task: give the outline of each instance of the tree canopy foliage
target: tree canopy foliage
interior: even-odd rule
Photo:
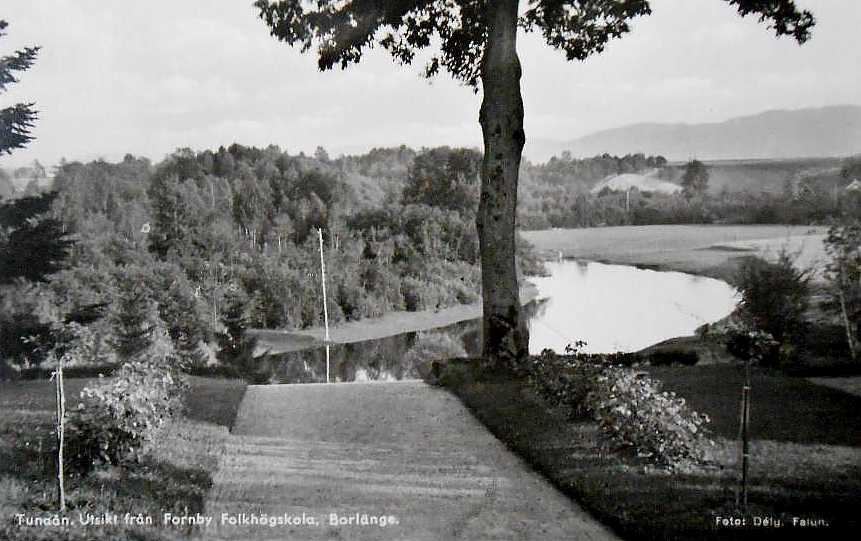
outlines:
[[[56,191],[38,196],[25,197],[0,204],[0,284],[9,284],[20,278],[35,282],[46,281],[49,276],[65,267],[67,256],[74,242],[68,238],[61,222],[50,216],[49,211],[56,196]]]
[[[295,0],[258,0],[255,4],[272,32],[278,39],[307,51],[316,45],[319,69],[326,70],[338,66],[345,68],[360,61],[364,50],[376,44],[384,49],[400,64],[411,64],[418,50],[430,47],[439,40],[439,50],[433,52],[424,69],[424,74],[429,77],[444,69],[456,79],[477,88],[480,82],[480,69],[486,43],[488,24],[487,10],[494,2],[479,0],[323,0],[312,3]],[[568,60],[584,59],[603,50],[607,42],[628,32],[630,19],[652,13],[648,0],[530,0],[517,22],[522,29],[541,32],[549,45],[564,52]],[[756,15],[779,35],[791,35],[801,43],[808,39],[814,17],[807,11],[799,11],[792,0],[723,0],[736,7],[741,16]]]
[[[476,187],[475,152],[462,149],[378,149],[366,155],[333,159],[290,154],[275,147],[257,148],[234,145],[211,151],[179,150],[158,164],[128,155],[120,162],[61,163],[53,180],[54,192],[37,197],[24,197],[5,203],[0,214],[0,238],[7,239],[16,228],[30,231],[45,218],[65,235],[60,239],[68,257],[57,268],[44,266],[55,260],[16,242],[2,263],[42,274],[28,277],[28,289],[4,289],[4,321],[21,321],[15,328],[4,323],[4,354],[23,366],[38,360],[37,351],[22,341],[73,321],[85,328],[92,341],[91,363],[125,359],[146,348],[147,337],[169,337],[175,354],[192,366],[212,357],[228,327],[285,328],[306,328],[322,324],[316,227],[324,229],[330,319],[333,323],[382,315],[395,310],[434,309],[478,300],[478,243],[472,222],[475,210],[453,210],[448,196],[467,186]],[[404,191],[407,184],[433,189],[414,201],[406,202]],[[235,298],[243,299],[243,318],[237,319]],[[28,257],[41,259],[22,265],[15,262]],[[26,236],[31,245],[38,237]]]
[[[709,176],[708,169],[704,163],[696,159],[687,163],[685,167],[681,182],[685,195],[689,197],[700,196],[706,193],[708,188]]]
[[[0,155],[10,153],[15,149],[24,148],[33,138],[30,131],[34,124],[37,114],[32,103],[18,103],[0,110]],[[0,93],[7,91],[7,86],[19,82],[14,73],[27,70],[33,65],[40,47],[26,47],[11,54],[0,57]],[[6,35],[5,30],[9,25],[5,20],[0,20],[0,39]]]

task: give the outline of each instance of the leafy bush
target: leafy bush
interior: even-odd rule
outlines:
[[[589,361],[595,356],[579,356],[567,359],[559,357],[550,349],[546,349],[541,352],[540,356],[532,358],[533,362],[528,369],[530,382],[540,395],[554,405],[564,407],[571,418],[577,418],[587,413],[585,406],[587,396],[595,387],[599,376],[604,368],[599,362]]]
[[[671,468],[702,462],[706,458],[703,432],[709,420],[708,416],[689,409],[683,399],[670,392],[661,392],[659,382],[630,370],[617,367],[606,367],[597,378],[596,387],[586,396],[585,407],[592,412],[602,428],[618,444],[636,449],[639,455]]]
[[[730,328],[726,334],[726,348],[729,353],[742,360],[756,362],[764,366],[776,366],[781,363],[783,357],[790,352],[791,344],[782,345],[766,332],[744,328]]]
[[[737,286],[742,295],[742,300],[739,305],[740,313],[746,324],[757,330],[766,332],[781,342],[791,342],[803,334],[803,314],[808,304],[810,271],[795,269],[791,256],[784,251],[780,251],[777,262],[773,263],[756,257],[748,258],[742,265],[736,278]]]
[[[639,455],[663,466],[674,468],[701,462],[706,458],[705,453],[708,441],[703,434],[709,417],[689,409],[684,400],[673,393],[661,392],[658,382],[627,368],[614,366],[594,355],[588,356],[578,354],[565,358],[559,357],[551,350],[545,350],[529,367],[530,381],[538,393],[554,405],[563,407],[573,419],[583,415],[590,415],[598,421],[601,428],[617,444],[635,449]]]
[[[69,413],[67,424],[67,453],[70,470],[85,473],[98,464],[121,465],[138,460],[141,452],[152,439],[167,419],[180,410],[185,383],[173,366],[171,356],[164,356],[156,361],[138,359],[127,362],[118,370],[113,381],[86,387],[81,394],[83,401]]]

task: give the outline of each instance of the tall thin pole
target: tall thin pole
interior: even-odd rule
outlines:
[[[750,390],[751,392],[749,369],[749,360],[745,360],[744,369],[745,380],[742,391],[742,396],[740,428],[742,443],[741,449],[742,461],[741,496],[741,509],[746,514],[748,505],[749,463],[749,456],[750,452],[749,439],[750,403]]]
[[[319,242],[320,246],[321,275],[323,298],[323,303],[325,330],[326,369],[326,382],[330,383],[330,350],[329,339],[330,341],[328,316],[326,292],[325,269],[322,229],[318,229]]]
[[[746,513],[748,502],[749,448],[749,437],[748,432],[749,428],[750,398],[750,387],[746,385],[743,389],[742,424],[742,430],[743,434],[742,443],[742,508]]]
[[[58,453],[57,457],[58,467],[57,478],[58,502],[60,511],[65,511],[66,507],[65,502],[64,473],[64,429],[65,407],[64,385],[63,376],[62,356],[58,355],[58,363],[55,375],[56,381],[57,421],[57,433]]]

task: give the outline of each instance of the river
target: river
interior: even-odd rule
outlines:
[[[529,278],[538,287],[538,299],[527,306],[530,331],[530,353],[538,353],[547,347],[563,353],[565,346],[579,340],[587,342],[582,351],[593,353],[635,351],[669,338],[693,334],[700,325],[718,320],[731,313],[738,301],[737,291],[720,280],[676,272],[663,272],[592,262],[566,260],[546,263],[551,276]],[[407,360],[407,353],[419,337],[418,333],[411,332],[385,338],[330,346],[330,379],[335,381],[415,379],[420,377],[420,367]],[[264,356],[261,365],[261,379],[270,382],[326,382],[326,357],[324,347],[302,351]],[[478,355],[480,320],[471,320],[438,329],[430,333],[447,333],[463,343],[468,354]]]

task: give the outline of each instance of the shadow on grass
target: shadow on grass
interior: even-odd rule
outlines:
[[[189,387],[185,401],[186,410],[185,415],[188,419],[223,426],[232,429],[240,404],[245,394],[246,382],[238,379],[221,379],[192,376],[189,379]]]
[[[457,395],[470,410],[499,439],[560,489],[625,539],[644,541],[718,540],[722,541],[788,539],[799,535],[835,539],[859,526],[856,519],[861,483],[858,449],[776,442],[755,442],[747,515],[741,513],[736,502],[739,493],[738,442],[718,438],[713,464],[683,472],[669,472],[651,467],[633,455],[608,449],[595,423],[587,420],[568,420],[563,412],[549,406],[532,392],[524,381],[511,377],[484,378],[467,363],[457,363],[446,368],[439,382]],[[829,520],[829,526],[819,531],[792,527],[793,516]],[[729,528],[719,526],[718,517],[745,517],[751,527]],[[754,517],[770,517],[781,521],[782,528],[752,527]],[[831,395],[800,395],[811,390],[803,385],[786,396],[792,398],[811,396],[820,399]],[[781,417],[788,424],[792,416],[784,413]],[[811,432],[799,439],[807,440],[817,433]],[[730,401],[734,413],[738,404]],[[845,411],[837,421],[847,418]],[[688,391],[697,386],[690,382]],[[699,385],[710,387],[708,381]]]
[[[807,444],[822,444],[861,447],[861,435],[858,414],[861,409],[861,398],[841,391],[814,384],[802,378],[788,376],[776,371],[751,367],[751,406],[750,433],[752,439],[769,440]],[[690,407],[711,416],[710,429],[717,435],[732,439],[738,437],[740,404],[744,375],[740,365],[716,365],[685,367],[650,367],[646,369],[650,376],[661,381],[663,390],[673,391],[686,399]]]

